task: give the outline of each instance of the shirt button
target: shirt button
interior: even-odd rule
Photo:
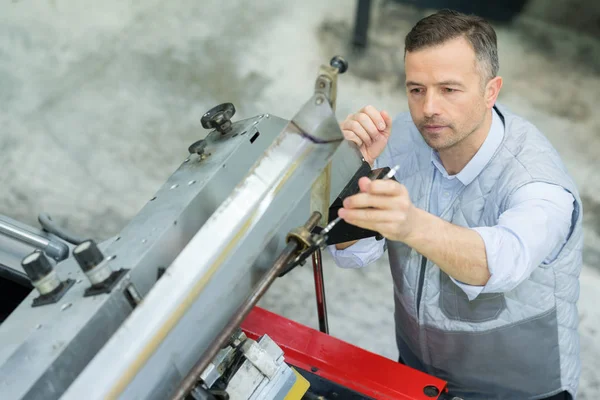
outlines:
[[[443,193],[444,198],[445,197],[449,197],[450,193],[446,191]]]

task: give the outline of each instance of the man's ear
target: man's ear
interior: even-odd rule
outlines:
[[[485,90],[485,100],[487,108],[491,109],[495,104],[503,83],[502,77],[498,76],[490,80],[487,84]]]

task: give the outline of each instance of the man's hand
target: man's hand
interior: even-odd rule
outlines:
[[[372,181],[367,178],[360,178],[359,185],[361,192],[345,199],[343,203],[344,207],[337,214],[348,223],[366,229],[378,232],[387,239],[405,242],[412,231],[416,207],[411,202],[407,189],[399,183],[393,180],[376,180]]]
[[[354,114],[350,114],[340,125],[345,138],[346,139],[355,143],[359,148],[366,161],[372,166],[375,160],[382,152],[387,144],[388,139],[391,133],[392,121],[389,115],[386,111],[379,111],[372,106],[366,106],[358,112]]]
[[[452,224],[413,205],[406,188],[398,182],[391,180],[378,180],[372,181],[367,178],[360,178],[359,185],[361,192],[344,200],[343,207],[337,214],[350,224],[378,232],[389,240],[403,242],[430,260],[452,277],[466,284],[482,286],[486,284],[490,276],[487,263],[485,244],[481,236],[474,230]]]

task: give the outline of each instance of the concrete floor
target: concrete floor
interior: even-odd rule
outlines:
[[[402,48],[404,35],[426,11],[387,2],[374,2],[370,47],[364,55],[351,54],[347,46],[351,31],[355,2],[307,0],[303,2],[188,0],[129,2],[112,0],[101,2],[55,0],[35,3],[16,0],[0,6],[0,147],[3,151],[0,160],[0,213],[35,225],[38,212],[46,211],[64,226],[81,235],[103,238],[118,232],[143,205],[186,156],[188,145],[206,134],[199,124],[200,115],[215,104],[231,100],[238,109],[235,120],[267,112],[289,119],[311,94],[317,66],[339,52],[350,60],[350,72],[340,78],[338,113],[340,119],[368,103],[395,113],[407,110],[403,84]],[[580,304],[583,369],[579,399],[593,399],[600,388],[599,300],[600,276],[600,180],[595,179],[600,147],[600,116],[593,110],[600,91],[600,48],[597,1],[557,2],[550,10],[545,0],[533,0],[518,19],[509,25],[498,25],[501,73],[506,81],[499,100],[535,123],[557,147],[581,189],[585,208],[586,242]],[[346,271],[335,267],[326,253],[326,282],[331,334],[391,358],[396,358],[393,333],[391,277],[385,259],[363,270]],[[276,282],[260,305],[311,326],[317,326],[311,269],[304,267]],[[577,21],[576,8],[585,10]]]

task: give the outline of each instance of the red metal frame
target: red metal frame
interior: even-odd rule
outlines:
[[[240,326],[249,338],[256,339],[265,333],[282,348],[287,363],[305,370],[312,371],[323,378],[375,399],[400,399],[429,400],[439,398],[425,395],[424,390],[425,386],[435,386],[441,393],[446,391],[446,382],[383,357],[347,343],[328,335],[268,311],[256,306]]]

